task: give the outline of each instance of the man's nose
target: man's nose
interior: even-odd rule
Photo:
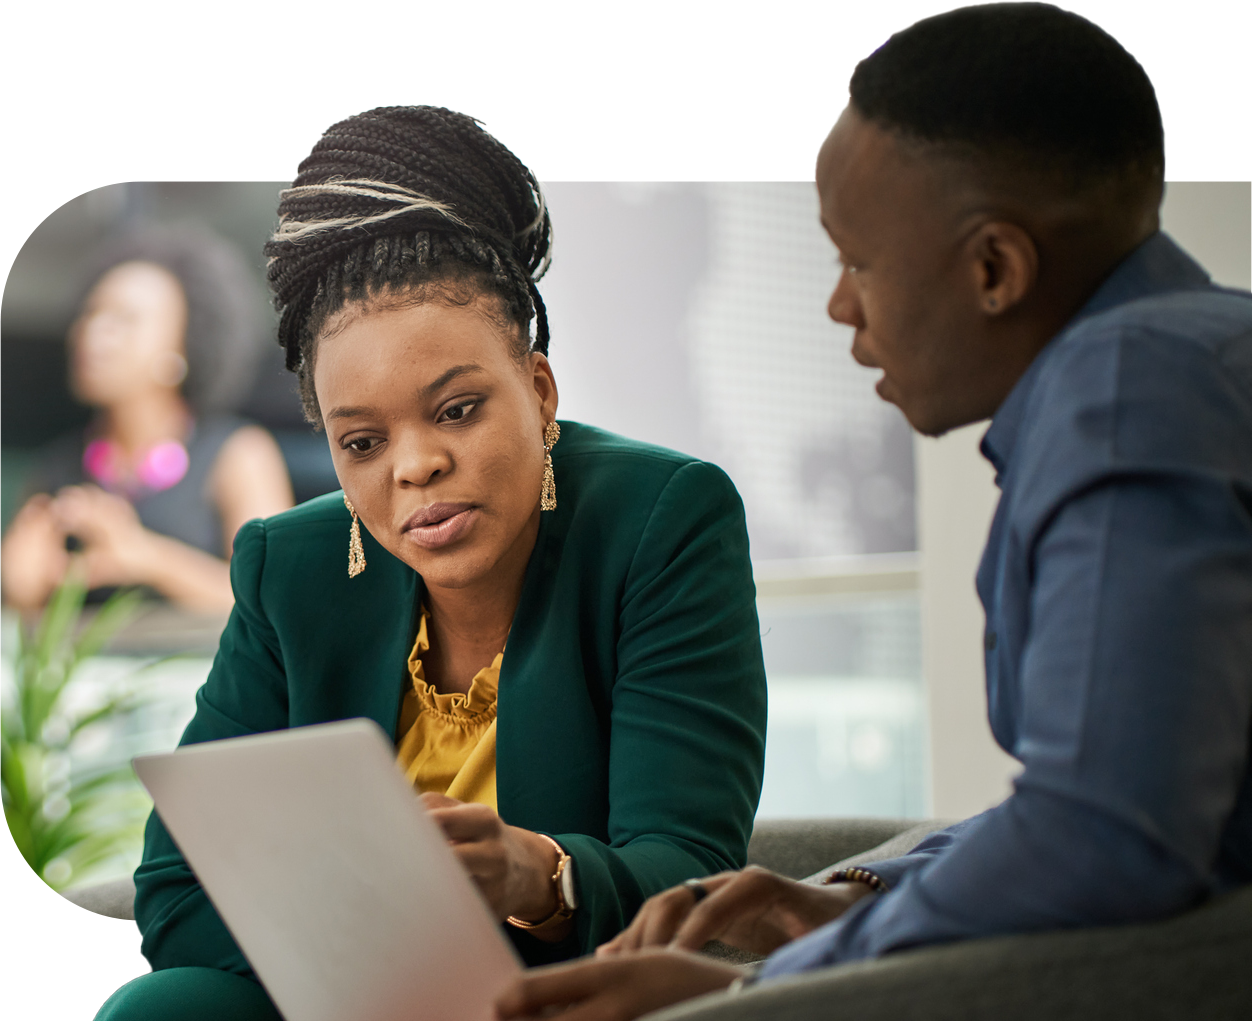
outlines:
[[[856,286],[851,279],[852,274],[844,268],[828,302],[828,314],[834,321],[860,329],[865,326],[862,310]]]

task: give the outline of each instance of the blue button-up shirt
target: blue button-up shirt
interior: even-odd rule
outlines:
[[[1002,492],[976,582],[986,613],[986,675],[990,723],[997,743],[1023,764],[1011,795],[995,808],[929,838],[910,855],[871,866],[893,889],[858,902],[844,917],[783,948],[765,962],[765,978],[920,945],[1001,934],[1162,919],[1252,878],[1252,294],[1214,287],[1204,270],[1160,232],[1127,257],[1073,320],[1043,349],[995,414],[982,445]]]

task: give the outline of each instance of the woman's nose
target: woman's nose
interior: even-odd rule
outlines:
[[[447,447],[432,437],[411,434],[394,439],[393,474],[396,484],[402,486],[426,486],[439,476],[450,474],[454,462]]]

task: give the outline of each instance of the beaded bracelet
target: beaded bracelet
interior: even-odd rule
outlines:
[[[858,882],[868,886],[876,893],[886,893],[889,889],[888,885],[877,875],[865,869],[854,867],[837,870],[823,880],[823,886],[846,881]]]

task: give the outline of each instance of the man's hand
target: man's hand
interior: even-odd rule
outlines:
[[[737,968],[692,953],[654,948],[627,954],[577,961],[573,963],[529,970],[496,1001],[497,1018],[512,1019],[559,1017],[566,1021],[625,1021],[696,996],[726,988],[742,973]]]
[[[762,956],[840,916],[848,907],[872,891],[862,883],[840,883],[824,886],[796,882],[754,865],[738,872],[727,872],[699,880],[710,893],[697,903],[694,892],[688,886],[677,886],[656,895],[645,902],[628,928],[595,951],[601,957],[649,946],[668,946],[684,950],[697,950],[713,939]]]

